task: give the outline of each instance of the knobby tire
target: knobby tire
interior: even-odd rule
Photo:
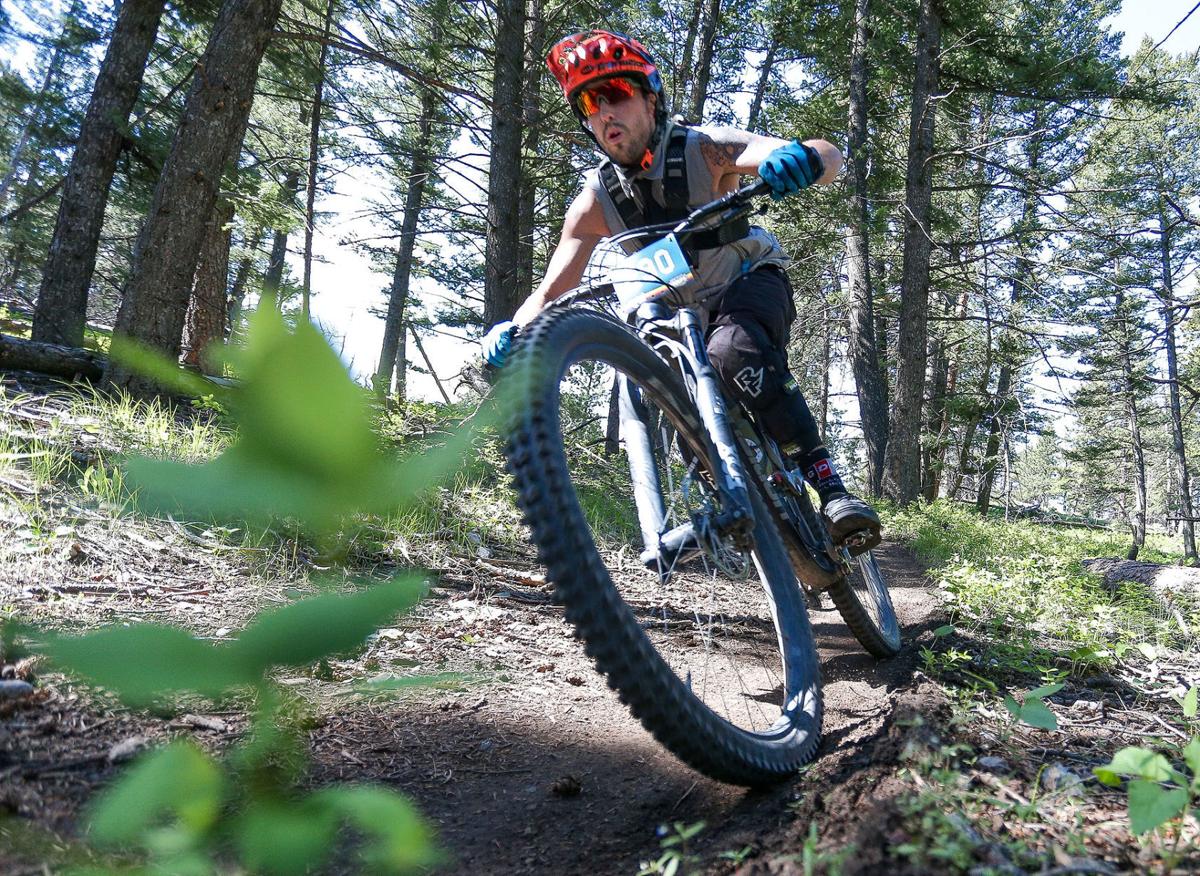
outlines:
[[[754,786],[770,784],[793,774],[813,757],[818,746],[822,713],[818,661],[802,594],[794,578],[784,546],[757,490],[751,490],[757,523],[755,557],[773,604],[777,646],[784,655],[782,716],[762,732],[733,725],[702,702],[668,664],[618,590],[595,543],[572,482],[560,423],[560,380],[573,364],[602,361],[633,380],[691,443],[715,457],[680,377],[628,327],[602,314],[582,309],[549,310],[526,328],[506,378],[512,408],[507,455],[524,518],[567,616],[597,667],[635,715],[660,743],[689,765],[719,781]]]

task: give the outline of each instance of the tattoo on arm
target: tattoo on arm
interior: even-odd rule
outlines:
[[[715,169],[730,168],[736,166],[736,162],[744,148],[744,144],[730,143],[718,143],[707,134],[701,133],[699,143],[702,155],[710,167]]]

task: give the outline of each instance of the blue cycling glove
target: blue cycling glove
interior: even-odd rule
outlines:
[[[513,342],[519,327],[513,321],[503,321],[493,326],[482,339],[482,357],[486,363],[496,368],[503,367],[512,348]]]
[[[807,188],[823,175],[824,171],[823,165],[817,152],[797,140],[776,149],[767,156],[758,168],[759,176],[771,186],[773,200],[779,200],[784,196]]]

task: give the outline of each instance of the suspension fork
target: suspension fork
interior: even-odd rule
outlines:
[[[670,328],[684,343],[672,345],[686,381],[691,384],[701,422],[716,450],[719,469],[713,476],[722,511],[713,523],[720,534],[733,536],[742,548],[753,548],[752,535],[755,521],[746,485],[747,477],[728,418],[717,375],[708,357],[698,316],[685,308],[673,314],[661,305],[649,304],[639,309],[637,323],[643,336],[655,327]],[[656,545],[665,527],[666,511],[663,500],[663,489],[653,455],[662,437],[654,433],[647,409],[636,386],[620,375],[618,410],[629,465],[643,544]]]
[[[739,447],[731,426],[718,376],[708,356],[703,329],[697,312],[689,308],[681,308],[675,315],[677,325],[691,360],[688,364],[694,371],[696,405],[704,426],[717,452],[720,468],[716,478],[716,486],[722,502],[722,511],[715,523],[722,534],[730,534],[745,547],[752,547],[752,533],[755,523],[747,485],[749,480],[739,452]]]

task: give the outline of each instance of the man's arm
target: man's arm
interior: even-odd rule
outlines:
[[[774,150],[792,141],[761,135],[730,127],[706,127],[699,128],[701,151],[722,192],[732,191],[736,187],[740,176],[757,172],[759,166]],[[843,163],[841,152],[835,146],[823,139],[810,139],[802,142],[817,152],[824,168],[824,174],[815,182],[819,184],[830,184],[835,179]]]
[[[513,321],[522,327],[532,321],[546,304],[579,285],[589,259],[599,241],[610,233],[603,215],[603,210],[594,190],[587,185],[568,208],[559,242],[549,261],[545,275],[539,285],[514,314]]]

